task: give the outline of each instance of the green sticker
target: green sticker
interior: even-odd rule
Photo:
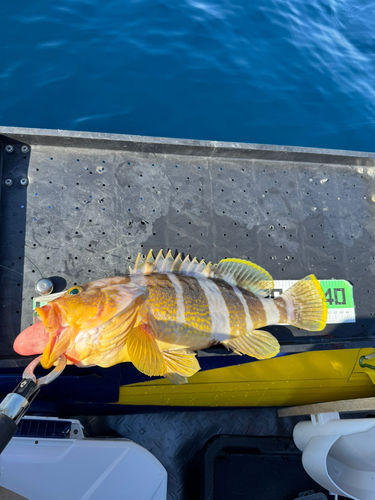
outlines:
[[[328,309],[349,308],[354,308],[353,289],[352,285],[348,281],[344,280],[319,280],[320,284],[324,292],[328,307]]]

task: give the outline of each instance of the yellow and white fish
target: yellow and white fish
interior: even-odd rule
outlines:
[[[182,260],[180,254],[174,259],[169,251],[165,258],[161,250],[155,260],[151,251],[144,261],[139,254],[134,267],[127,276],[106,278],[71,288],[63,295],[37,310],[42,321],[22,331],[13,344],[15,351],[24,355],[43,353],[41,363],[46,368],[51,367],[60,355],[65,354],[69,363],[82,367],[96,365],[107,367],[129,360],[141,372],[150,376],[165,376],[174,383],[183,383],[200,369],[195,351],[220,343],[238,354],[245,354],[260,359],[272,358],[279,353],[279,344],[275,337],[261,329],[268,325],[287,324],[311,331],[321,331],[326,325],[327,307],[323,291],[315,276],[311,275],[298,282],[276,299],[267,298],[274,283],[269,273],[253,263],[237,259],[225,259],[214,265],[188,258]]]

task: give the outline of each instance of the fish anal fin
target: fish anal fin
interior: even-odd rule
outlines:
[[[276,338],[268,332],[261,330],[255,330],[241,336],[220,342],[236,353],[241,355],[244,354],[260,359],[268,359],[277,355],[280,350],[280,346]]]
[[[126,338],[127,352],[131,361],[138,370],[149,376],[162,376],[168,370],[162,354],[158,346],[152,328],[147,324],[140,324],[129,332]]]
[[[184,384],[189,382],[188,381],[187,377],[182,376],[176,373],[165,373],[164,376],[166,378],[174,385],[180,385]]]
[[[267,297],[274,286],[273,278],[271,276],[268,272],[259,266],[251,262],[239,259],[224,259],[212,267],[211,273],[211,277],[222,279],[227,282],[263,297]]]
[[[200,366],[198,361],[196,358],[196,352],[186,349],[178,349],[180,350],[163,351],[163,355],[165,363],[167,368],[166,373],[171,374],[177,374],[184,377],[189,377],[193,375],[200,370]]]

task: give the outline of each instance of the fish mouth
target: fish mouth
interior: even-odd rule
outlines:
[[[61,322],[61,315],[55,305],[51,303],[36,309],[41,321],[34,324],[22,331],[15,340],[13,346],[14,350],[19,354],[28,356],[31,355],[43,353],[43,366],[49,364],[52,353],[53,348],[62,329]]]
[[[30,356],[42,353],[41,364],[46,369],[50,368],[56,363],[58,358],[65,353],[71,346],[78,332],[77,327],[66,324],[65,317],[65,311],[55,304],[51,303],[39,308],[35,308],[41,320],[22,331],[16,338],[13,345],[14,350],[19,354],[25,356]],[[76,361],[72,358],[69,363],[73,363]]]
[[[49,335],[49,339],[47,344],[43,352],[40,362],[43,368],[47,369],[52,367],[57,360],[67,349],[61,348],[61,341],[58,340],[58,336],[53,336]]]
[[[62,329],[59,334],[60,335],[52,336],[50,334],[48,342],[43,352],[40,362],[43,368],[48,369],[55,365],[57,361],[62,355],[66,355],[66,353],[70,348],[75,337],[76,336],[71,334],[76,331],[71,328],[67,327]],[[70,362],[74,362],[75,360],[68,356],[66,356]]]
[[[57,304],[51,303],[41,308],[36,308],[36,311],[40,317],[43,323],[45,331],[49,334],[48,341],[43,351],[43,353],[40,362],[43,368],[47,369],[52,367],[60,356],[64,354],[70,348],[72,341],[72,334],[75,329],[65,324],[64,317],[64,312]]]

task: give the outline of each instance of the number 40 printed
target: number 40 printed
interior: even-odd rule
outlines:
[[[341,306],[346,305],[346,301],[345,290],[344,288],[328,288],[327,292],[326,290],[325,296],[327,303],[331,306]]]

